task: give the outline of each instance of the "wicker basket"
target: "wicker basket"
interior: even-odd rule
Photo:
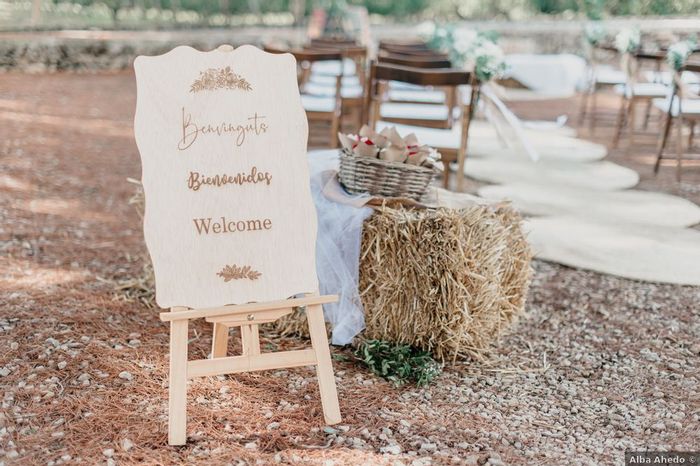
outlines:
[[[403,163],[385,161],[381,159],[353,155],[344,150],[340,150],[340,162],[339,179],[341,184],[348,192],[353,194],[368,193],[372,195],[386,197],[401,197],[408,198],[418,201],[425,193],[430,183],[438,172],[435,168],[431,168]]]

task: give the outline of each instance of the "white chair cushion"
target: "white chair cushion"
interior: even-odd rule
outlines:
[[[336,82],[336,77],[331,75],[316,74],[312,73],[309,78],[309,82],[322,85],[328,85],[335,86]],[[343,86],[360,86],[359,78],[355,75],[349,75],[347,76],[343,76],[342,81],[341,80]]]
[[[341,74],[341,66],[340,61],[331,60],[327,61],[313,62],[311,69],[312,73],[325,75],[336,76]],[[343,64],[344,64],[343,75],[351,75],[355,74],[356,68],[355,62],[349,59],[345,59]]]
[[[599,66],[594,69],[596,83],[605,85],[609,85],[624,84],[626,81],[626,76],[624,72],[620,70],[615,69],[608,66]]]
[[[445,103],[445,92],[438,90],[424,89],[420,90],[406,89],[392,89],[390,88],[388,92],[389,99],[393,101],[402,101],[440,104]]]
[[[335,84],[331,85],[327,85],[310,82],[304,86],[304,93],[307,94],[316,96],[333,97],[336,91]],[[363,88],[359,85],[355,86],[341,86],[341,96],[346,99],[355,98],[359,98],[363,96]]]
[[[670,85],[672,81],[672,74],[667,71],[655,72],[657,71],[646,71],[643,75],[645,80],[651,82],[659,82],[668,85]],[[696,84],[700,83],[700,76],[695,73],[686,71],[681,74],[681,79],[684,83],[691,84]]]
[[[684,115],[694,116],[695,117],[700,116],[700,99],[683,99],[681,103],[681,108]],[[659,98],[652,101],[653,105],[664,113],[668,112],[669,104],[669,98]],[[679,109],[678,102],[679,102],[678,98],[674,98],[673,102],[673,106],[671,110],[674,117],[678,116]]]
[[[424,104],[402,103],[395,103],[390,102],[381,104],[381,118],[401,118],[439,121],[440,120],[447,120],[449,112],[449,108],[444,105]]]
[[[302,94],[301,97],[303,107],[306,111],[317,112],[330,112],[334,111],[335,107],[335,99],[332,97],[314,96],[306,94]]]
[[[425,90],[427,87],[399,81],[389,81],[389,89],[406,90],[411,90],[418,91]]]
[[[659,83],[636,83],[631,86],[623,85],[619,85],[615,86],[615,92],[620,95],[624,93],[628,96],[651,97],[666,97],[670,92],[669,86]]]

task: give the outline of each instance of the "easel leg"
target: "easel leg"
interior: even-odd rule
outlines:
[[[324,321],[322,305],[316,305],[314,306],[308,306],[306,311],[311,341],[317,360],[317,375],[325,421],[329,425],[336,424],[341,422],[341,417],[336,387]]]
[[[170,445],[184,445],[186,441],[186,417],[187,387],[188,333],[188,319],[170,321],[170,361],[169,384],[169,430],[168,441]]]
[[[227,354],[228,341],[229,333],[229,329],[226,325],[219,323],[214,323],[213,335],[212,344],[212,358],[216,358],[225,357]]]
[[[259,355],[260,351],[259,334],[258,325],[252,324],[254,325],[241,325],[241,337],[242,343],[243,355]]]

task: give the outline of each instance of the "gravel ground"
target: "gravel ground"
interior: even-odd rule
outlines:
[[[430,388],[396,388],[361,369],[347,349],[333,349],[344,422],[332,428],[322,425],[313,372],[307,368],[196,380],[190,386],[188,444],[183,447],[166,447],[167,365],[167,327],[158,320],[156,310],[114,299],[113,281],[140,274],[144,249],[138,215],[128,203],[132,190],[125,178],[139,178],[140,166],[131,130],[135,96],[132,74],[30,76],[15,74],[0,75],[0,293],[0,464],[217,464],[236,463],[355,464],[622,464],[624,450],[668,449],[691,450],[700,447],[700,310],[700,288],[640,283],[537,261],[526,316],[496,344],[490,363],[464,363],[449,369]],[[640,170],[643,189],[663,190],[700,202],[700,168],[687,168],[682,185],[675,184],[673,168],[664,167],[658,179],[650,176],[652,137],[637,150],[612,153],[611,159]],[[521,115],[549,119],[575,106],[574,100],[514,106]],[[208,352],[210,327],[198,322],[191,330],[191,354],[202,357]],[[306,343],[265,333],[262,344],[267,349],[296,348]],[[609,139],[609,128],[602,128],[595,138]],[[615,101],[602,99],[610,115]]]

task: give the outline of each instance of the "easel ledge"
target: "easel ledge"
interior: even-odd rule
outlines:
[[[284,309],[312,305],[332,303],[338,301],[338,295],[325,295],[323,296],[310,296],[299,298],[292,298],[283,300],[260,303],[255,303],[198,309],[189,309],[181,311],[173,311],[161,312],[159,315],[161,321],[170,321],[186,319],[195,319],[205,317],[212,317],[247,313],[265,310],[271,310]]]

